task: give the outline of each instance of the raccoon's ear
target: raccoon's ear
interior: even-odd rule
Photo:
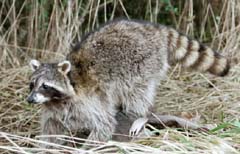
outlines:
[[[38,60],[32,59],[29,64],[32,70],[35,71],[39,68],[41,64]]]
[[[66,60],[67,61],[64,61],[58,64],[58,71],[62,72],[64,74],[70,73],[69,72],[71,69],[71,63],[70,62]]]

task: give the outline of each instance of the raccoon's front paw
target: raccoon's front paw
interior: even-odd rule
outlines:
[[[145,124],[147,123],[148,119],[146,118],[140,118],[136,120],[135,120],[132,125],[129,131],[129,135],[131,136],[135,136],[139,135],[140,131],[143,129]]]

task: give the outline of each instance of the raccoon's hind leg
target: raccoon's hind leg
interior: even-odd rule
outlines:
[[[152,106],[154,102],[154,98],[156,94],[156,89],[158,85],[156,80],[152,79],[146,82],[139,82],[134,84],[134,86],[129,89],[125,90],[122,100],[122,104],[124,112],[125,112],[130,116],[136,117],[138,118],[142,117],[146,117],[149,112],[149,108],[152,107]]]
[[[142,120],[142,122],[133,124],[130,130],[129,129],[129,134],[130,136],[136,134],[134,133],[138,134],[138,131],[140,131],[142,127],[146,122],[147,120],[146,118],[149,113],[149,108],[152,107],[152,106],[154,102],[154,98],[156,94],[156,89],[158,85],[156,81],[152,79],[147,82],[144,82],[136,84],[132,89],[128,91],[124,100],[122,103],[123,107],[123,111],[126,112],[127,115],[132,117],[133,118]]]

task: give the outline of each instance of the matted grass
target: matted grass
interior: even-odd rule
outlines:
[[[168,24],[169,22],[160,17],[159,14],[167,14],[166,17],[172,19],[172,25],[184,32],[205,42],[233,60],[234,64],[228,76],[222,78],[210,75],[187,71],[183,71],[179,65],[175,66],[169,71],[169,75],[162,84],[159,89],[156,101],[156,107],[160,114],[173,114],[190,118],[201,117],[194,119],[204,125],[208,124],[213,129],[209,132],[189,131],[180,130],[173,128],[168,128],[161,130],[154,129],[150,132],[146,131],[147,134],[157,132],[161,135],[122,143],[111,141],[107,143],[101,143],[87,151],[80,148],[78,144],[79,139],[72,137],[58,136],[70,143],[64,146],[60,145],[52,145],[51,153],[86,153],[157,153],[170,154],[194,153],[240,153],[240,124],[239,120],[240,114],[240,66],[239,62],[240,38],[240,25],[239,21],[240,11],[240,1],[236,0],[229,1],[225,0],[215,0],[208,4],[207,0],[202,0],[196,1],[190,0],[181,2],[168,1],[168,5],[160,1],[143,1],[139,6],[143,5],[142,11],[145,15],[144,19],[156,22]],[[48,9],[48,3],[44,1],[39,2],[33,1],[21,0],[21,5],[15,1],[3,0],[0,4],[0,98],[0,153],[35,153],[49,150],[39,147],[40,140],[39,133],[39,120],[40,106],[31,106],[26,103],[26,97],[28,93],[28,78],[31,72],[27,64],[31,58],[41,59],[43,61],[56,61],[64,58],[70,47],[70,42],[74,42],[73,40],[80,37],[82,31],[88,31],[97,26],[102,22],[121,15],[138,18],[133,10],[130,9],[131,3],[123,0],[95,1],[62,1],[58,3],[53,1],[49,5],[54,9]],[[174,6],[172,10],[166,11],[166,6]],[[196,11],[196,4],[202,7],[200,11]],[[178,13],[174,13],[174,8],[178,5]]]

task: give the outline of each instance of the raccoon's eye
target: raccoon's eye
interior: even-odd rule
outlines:
[[[34,83],[32,81],[29,86],[30,91],[32,91],[32,90],[34,87]]]
[[[51,87],[43,83],[42,86],[43,89],[45,90],[49,90]]]

